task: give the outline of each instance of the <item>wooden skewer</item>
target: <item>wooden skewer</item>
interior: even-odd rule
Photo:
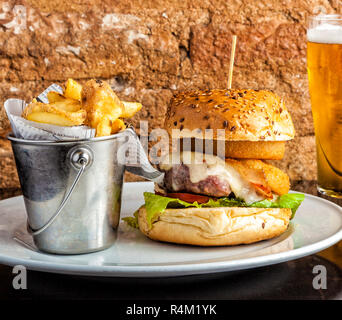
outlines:
[[[236,45],[237,37],[236,35],[233,35],[232,42],[231,52],[230,61],[229,71],[228,80],[228,89],[231,89],[232,83],[233,70],[235,54]]]

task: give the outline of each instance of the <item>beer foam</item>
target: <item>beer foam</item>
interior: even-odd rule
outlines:
[[[322,24],[318,26],[307,30],[307,40],[311,42],[321,43],[328,44],[342,44],[342,25],[341,25]]]

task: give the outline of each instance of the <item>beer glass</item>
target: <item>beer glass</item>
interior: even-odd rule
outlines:
[[[317,155],[318,185],[318,191],[326,195],[334,197],[342,198],[342,15],[321,15],[309,18],[309,24],[307,32],[307,63],[311,104],[315,130]]]

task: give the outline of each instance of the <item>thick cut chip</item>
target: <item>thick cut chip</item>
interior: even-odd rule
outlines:
[[[97,129],[98,130],[98,125],[101,124],[99,128],[102,130],[96,133],[97,136],[102,136],[104,132],[110,131],[104,127],[109,126],[111,129],[112,123],[109,121],[113,122],[122,116],[124,107],[121,101],[113,91],[109,85],[109,84],[104,81],[98,80],[90,80],[83,86],[82,93],[82,104],[83,108],[87,111],[87,125]]]
[[[114,134],[125,129],[126,127],[126,126],[123,120],[122,119],[119,119],[115,120],[112,124],[112,132],[110,133]]]
[[[65,100],[66,99],[63,95],[63,94],[53,91],[51,91],[47,93],[47,97],[49,101],[49,103],[52,103]]]
[[[77,111],[68,111],[58,107],[58,101],[54,104],[46,104],[35,101],[28,105],[24,110],[22,115],[25,119],[38,122],[47,123],[62,126],[75,126],[84,124],[86,117],[86,111],[82,109],[78,109]],[[58,117],[48,116],[50,114]]]
[[[66,83],[66,87],[64,92],[64,96],[67,98],[74,99],[80,101],[81,101],[81,97],[82,85],[78,83],[72,79],[68,79]]]
[[[125,118],[129,118],[134,116],[134,114],[141,110],[143,104],[135,102],[130,102],[122,101],[123,105],[123,112],[121,116],[121,117]]]
[[[81,110],[82,106],[81,105],[77,100],[69,99],[63,99],[65,100],[55,102],[50,104],[52,106],[65,111],[70,112],[75,112]]]
[[[61,126],[75,126],[75,122],[72,121],[60,115],[58,115],[46,112],[35,112],[28,115],[27,120],[43,123]]]
[[[96,136],[98,137],[102,136],[106,136],[111,135],[112,129],[112,124],[111,120],[110,120],[106,117],[102,118],[97,124],[96,129]]]

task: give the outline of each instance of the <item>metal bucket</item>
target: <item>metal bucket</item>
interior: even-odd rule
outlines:
[[[135,134],[133,130],[127,130],[111,136],[95,138],[88,140],[59,141],[55,142],[26,140],[15,138],[9,134],[8,138],[11,142],[28,217],[28,229],[31,234],[38,249],[46,252],[58,254],[78,254],[102,250],[112,245],[115,241],[120,216],[121,196],[125,164],[119,162],[117,155],[122,144],[126,141],[127,132]]]

